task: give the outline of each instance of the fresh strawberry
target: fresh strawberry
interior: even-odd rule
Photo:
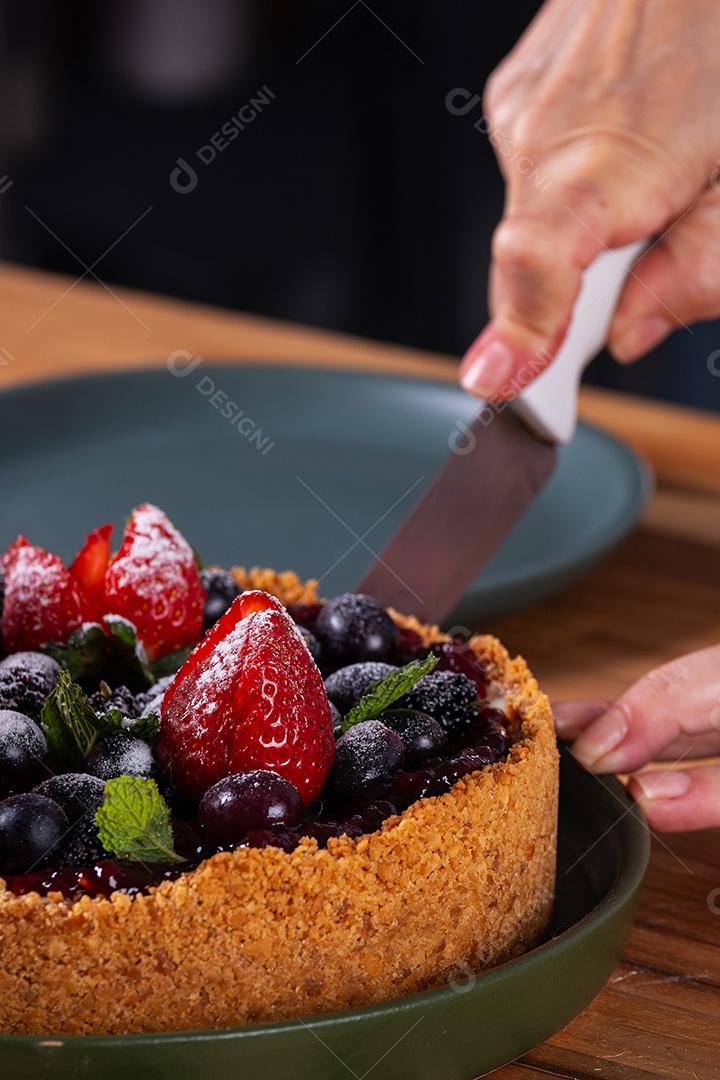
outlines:
[[[93,617],[93,621],[99,621],[105,609],[105,575],[110,559],[110,539],[113,529],[112,524],[106,524],[92,531],[87,537],[85,543],[70,567],[70,574],[83,585],[84,590],[96,609]]]
[[[105,575],[105,612],[120,615],[132,622],[151,660],[196,641],[202,636],[205,595],[200,579],[194,554],[190,546],[161,510],[150,504],[143,504],[134,510],[125,531],[119,552],[110,562]]]
[[[198,800],[208,788],[228,775],[256,769],[273,770],[296,786],[306,806],[319,794],[334,758],[334,740],[329,704],[322,677],[292,619],[277,600],[264,592],[252,591],[240,595],[190,655],[164,696],[157,753],[162,766],[170,767],[173,782],[180,796]]]
[[[71,632],[84,622],[92,619],[93,607],[81,584],[67,569],[59,557],[31,544],[24,536],[19,536],[9,547],[3,557],[5,576],[5,594],[2,619],[2,635],[7,651],[36,650],[45,643],[65,641]]]

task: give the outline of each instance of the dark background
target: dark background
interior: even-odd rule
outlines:
[[[483,115],[479,105],[464,117],[450,114],[444,98],[456,86],[476,93],[540,6],[532,0],[517,0],[503,7],[465,0],[338,3],[287,0],[120,0],[44,3],[0,3],[0,79],[4,111],[0,130],[1,168],[14,183],[0,196],[0,257],[79,276],[89,265],[103,280],[460,355],[484,325],[487,263],[491,233],[501,214],[502,187],[492,148],[473,123]],[[588,381],[720,409],[720,379],[711,374],[707,357],[720,347],[720,325],[714,322],[676,333],[669,342],[629,369],[602,357],[592,366]],[[195,152],[265,85],[276,96],[208,166],[198,161]],[[194,165],[199,179],[193,191],[180,195],[168,182],[179,157]]]

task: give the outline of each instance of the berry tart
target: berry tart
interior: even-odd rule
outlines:
[[[504,961],[540,943],[547,931],[554,891],[558,766],[551,710],[524,662],[488,635],[461,642],[356,593],[318,601],[315,583],[267,570],[199,569],[193,549],[160,510],[146,503],[132,512],[118,551],[111,556],[111,526],[93,531],[71,566],[20,536],[3,555],[0,685],[0,1033],[60,1035],[204,1029],[289,1018],[389,1000]]]

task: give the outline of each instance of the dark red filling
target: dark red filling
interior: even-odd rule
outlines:
[[[502,713],[494,709],[485,709],[478,724],[448,745],[445,756],[426,761],[420,770],[399,773],[382,799],[376,799],[339,819],[326,814],[295,828],[277,828],[258,830],[248,834],[240,846],[259,847],[276,846],[288,852],[293,851],[303,836],[314,837],[322,848],[330,838],[345,835],[355,837],[377,830],[388,817],[402,812],[418,799],[445,794],[462,777],[504,758],[509,744]],[[88,867],[51,866],[30,874],[7,876],[7,887],[15,896],[34,891],[42,895],[55,890],[71,900],[83,895],[108,897],[115,891],[133,895],[197,867],[200,862],[219,851],[233,849],[217,843],[195,820],[173,818],[176,851],[189,861],[181,865],[144,864],[106,859]]]
[[[108,897],[116,890],[130,895],[142,892],[193,869],[213,854],[238,846],[257,847],[274,846],[291,853],[305,835],[314,838],[320,847],[325,847],[329,839],[344,835],[355,837],[377,830],[387,818],[402,812],[417,800],[447,793],[459,779],[505,757],[510,744],[503,714],[498,710],[484,707],[478,721],[446,746],[442,757],[427,759],[419,769],[399,773],[383,796],[348,810],[340,817],[325,813],[296,827],[278,827],[256,830],[247,834],[240,845],[223,845],[210,835],[195,818],[173,817],[175,850],[188,861],[180,865],[146,864],[105,859],[87,867],[53,866],[28,874],[9,875],[6,879],[8,889],[14,894],[59,892],[71,900],[83,895]],[[436,670],[450,670],[465,675],[477,684],[479,700],[486,695],[484,672],[472,650],[458,642],[434,644],[431,651],[440,658]],[[428,649],[418,634],[409,629],[401,629],[392,662],[399,665],[427,656]],[[289,610],[296,622],[312,630],[321,604],[303,606],[293,605]]]

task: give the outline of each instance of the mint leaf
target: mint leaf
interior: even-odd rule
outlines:
[[[47,741],[49,757],[55,765],[71,771],[80,767],[92,749],[98,737],[98,719],[94,711],[87,703],[86,695],[78,685],[73,682],[68,671],[61,670],[58,675],[57,683],[41,710],[40,723]]]
[[[55,687],[46,700],[41,712],[40,723],[47,741],[49,758],[55,766],[70,771],[81,769],[86,759],[99,739],[120,730],[153,745],[157,737],[159,726],[157,714],[153,713],[137,719],[129,719],[116,709],[110,709],[99,717],[88,703],[85,693],[71,678],[68,670],[61,670]]]
[[[430,654],[424,661],[415,660],[390,673],[369,688],[357,704],[346,716],[342,725],[343,733],[356,724],[376,717],[395,701],[406,693],[424,676],[432,671],[439,661],[439,657]]]
[[[157,658],[151,665],[151,670],[155,681],[159,681],[160,679],[169,675],[174,675],[185,662],[197,643],[194,642]]]
[[[124,775],[107,781],[103,805],[97,811],[94,819],[102,846],[118,858],[132,861],[149,862],[179,863],[187,861],[174,851],[169,809],[154,780]]]
[[[145,716],[132,720],[122,717],[121,726],[122,730],[136,738],[143,740],[153,747],[156,743],[159,731],[159,718],[157,713],[153,712]]]
[[[104,627],[96,623],[86,623],[73,632],[65,644],[51,643],[44,646],[44,650],[69,672],[73,680],[87,690],[93,690],[102,678],[112,686],[125,685],[134,692],[145,690],[156,680],[132,623],[118,615],[107,615]]]
[[[144,741],[154,747],[159,731],[159,718],[156,712],[137,718],[129,718],[116,709],[110,709],[101,716],[97,718],[98,734],[103,735],[119,731]]]

